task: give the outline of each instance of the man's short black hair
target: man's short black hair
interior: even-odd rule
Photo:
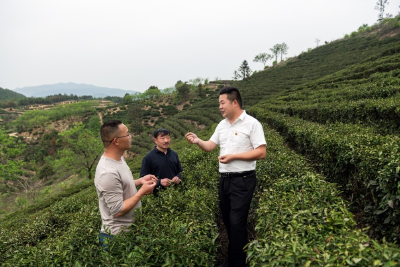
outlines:
[[[163,136],[170,135],[170,132],[166,129],[158,129],[154,131],[153,136],[156,140],[158,136],[161,135],[161,137]]]
[[[226,94],[229,101],[232,102],[235,100],[237,100],[239,106],[242,110],[242,101],[240,93],[238,89],[234,87],[225,87],[220,90],[219,95]]]
[[[119,130],[119,125],[123,123],[122,122],[118,120],[111,120],[104,123],[103,124],[100,129],[100,132],[101,138],[104,143],[108,142],[112,139],[119,134],[120,128]]]

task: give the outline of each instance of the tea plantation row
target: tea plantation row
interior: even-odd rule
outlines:
[[[252,111],[260,118],[279,131],[290,145],[314,162],[314,166],[320,171],[325,174],[330,182],[337,183],[344,192],[346,198],[351,201],[355,211],[361,212],[364,224],[372,226],[371,232],[379,237],[385,236],[391,240],[396,241],[400,238],[399,216],[400,208],[400,193],[399,189],[400,173],[400,137],[389,135],[380,135],[373,129],[358,125],[338,123],[323,125],[254,107]]]
[[[162,192],[159,197],[148,196],[143,199],[143,208],[130,232],[123,236],[117,237],[113,243],[109,245],[109,252],[104,251],[98,241],[98,233],[101,223],[95,189],[91,186],[74,195],[38,208],[35,213],[15,213],[0,221],[0,261],[2,266],[97,266],[102,265],[121,266],[212,266],[216,253],[216,248],[215,240],[218,234],[215,219],[217,211],[217,171],[215,163],[216,153],[207,154],[196,150],[187,149],[181,153],[182,157],[182,164],[185,170],[183,184],[168,189]]]
[[[400,248],[386,243],[380,244],[355,227],[355,222],[346,202],[341,197],[337,185],[327,182],[325,177],[315,171],[305,157],[299,155],[292,150],[288,148],[283,137],[269,127],[265,128],[268,150],[266,159],[258,163],[259,187],[259,206],[257,210],[256,238],[246,247],[250,266],[355,266],[378,266],[382,265],[391,266],[397,263],[400,259]]]

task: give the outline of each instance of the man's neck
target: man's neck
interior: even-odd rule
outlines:
[[[109,151],[105,150],[103,154],[104,157],[110,158],[117,161],[121,161],[121,157],[122,157],[124,152],[120,153],[119,152]]]
[[[240,117],[243,112],[243,110],[242,109],[238,110],[231,118],[228,118],[229,123],[232,125],[237,119],[238,118]]]
[[[165,154],[167,153],[168,148],[164,149],[165,148],[161,148],[157,146],[156,147],[157,149]]]

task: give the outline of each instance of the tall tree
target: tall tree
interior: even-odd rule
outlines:
[[[197,93],[200,98],[204,98],[205,96],[205,92],[202,84],[200,82],[197,87]]]
[[[146,97],[147,98],[152,99],[156,99],[162,95],[161,91],[159,90],[157,86],[150,86],[149,89],[147,89],[144,93]]]
[[[375,9],[379,11],[378,17],[378,21],[381,21],[383,19],[385,8],[386,5],[389,4],[388,0],[378,0],[376,4]],[[390,16],[389,14],[386,15]]]
[[[143,124],[142,123],[142,117],[141,115],[144,107],[143,103],[138,102],[134,102],[128,106],[128,108],[126,116],[126,121],[129,122],[129,129],[131,133],[135,134],[139,134],[143,132],[144,128]]]
[[[245,60],[244,60],[237,71],[234,71],[234,79],[236,80],[240,78],[244,80],[246,80],[252,73],[252,72],[249,66],[247,61]]]
[[[88,179],[92,179],[92,172],[101,155],[103,150],[103,146],[100,138],[90,131],[84,128],[83,123],[75,123],[75,126],[61,133],[62,140],[64,148],[57,153],[57,159],[54,164],[56,170],[63,172],[74,172],[74,173],[86,175]]]
[[[132,100],[132,96],[129,94],[127,92],[123,98],[123,102],[125,105],[129,104]]]
[[[188,97],[190,91],[190,87],[187,82],[183,83],[183,82],[179,80],[176,84],[175,87],[179,94],[180,96],[181,94],[182,98],[187,98],[187,95]]]
[[[281,62],[284,54],[285,56],[288,52],[289,47],[287,45],[284,41],[283,43],[279,45],[279,51],[281,55]]]
[[[271,49],[270,47],[270,51],[274,54],[272,55],[275,55],[276,61],[276,63],[278,59],[278,55],[279,53],[281,48],[281,44],[278,44],[274,45]]]
[[[20,179],[22,172],[22,168],[24,164],[20,157],[24,151],[27,146],[15,137],[11,137],[6,134],[0,130],[0,180],[8,189],[10,186],[8,182],[11,181]]]
[[[257,55],[256,55],[253,61],[254,62],[259,62],[263,63],[265,69],[265,65],[267,61],[273,58],[273,56],[269,54],[265,53],[261,53]]]

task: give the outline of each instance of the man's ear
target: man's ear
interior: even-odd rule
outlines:
[[[239,105],[237,100],[235,100],[237,99],[233,100],[232,104],[236,107],[240,106]]]

